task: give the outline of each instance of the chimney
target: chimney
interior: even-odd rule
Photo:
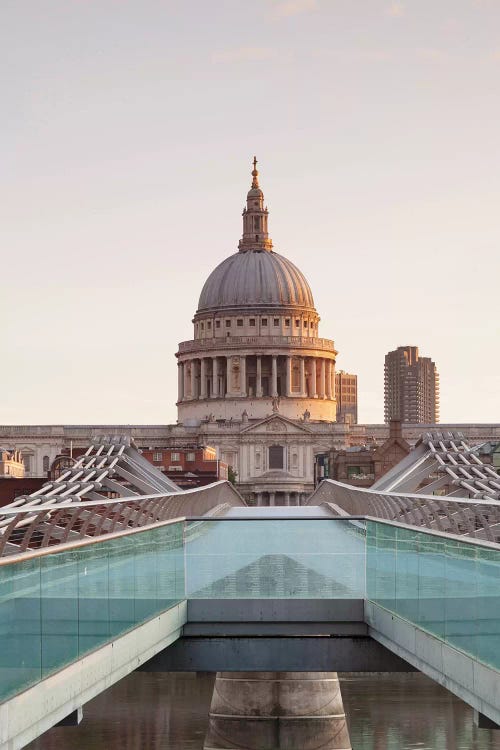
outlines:
[[[390,428],[390,434],[389,436],[391,439],[402,438],[402,423],[400,419],[391,419],[389,424]]]

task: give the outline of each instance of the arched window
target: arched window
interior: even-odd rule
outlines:
[[[269,447],[269,469],[284,469],[284,450],[283,446],[278,445],[274,445]]]
[[[50,467],[50,461],[49,456],[45,455],[44,457],[43,455],[43,472],[48,472]]]

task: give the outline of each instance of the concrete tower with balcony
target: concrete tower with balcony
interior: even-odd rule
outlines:
[[[290,260],[274,251],[268,228],[269,214],[258,179],[257,162],[254,158],[251,185],[243,212],[243,232],[237,252],[221,262],[205,281],[193,321],[194,329],[193,339],[180,343],[178,353],[178,421],[187,425],[195,425],[206,419],[217,420],[241,419],[242,414],[250,420],[260,419],[277,412],[290,420],[336,421],[335,376],[335,349],[333,341],[319,337],[319,318],[309,285],[303,274]]]

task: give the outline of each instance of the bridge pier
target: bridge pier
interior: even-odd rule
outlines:
[[[351,750],[349,735],[337,673],[331,672],[217,672],[209,716],[209,728],[205,739],[204,750],[231,750],[235,749],[260,750]]]

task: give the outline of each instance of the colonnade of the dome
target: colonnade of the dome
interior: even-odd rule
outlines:
[[[223,355],[203,356],[192,356],[181,359],[178,364],[178,405],[180,415],[202,419],[212,415],[214,419],[237,417],[245,410],[249,418],[262,418],[273,410],[279,410],[292,418],[300,418],[308,411],[311,418],[327,419],[335,410],[335,363],[333,352],[326,356],[317,355],[304,356],[288,354],[232,353]],[[319,406],[318,401],[329,401],[327,410]]]
[[[178,402],[194,400],[242,397],[270,398],[285,397],[289,398],[298,397],[329,399],[335,399],[334,360],[325,358],[284,355],[230,355],[224,356],[197,357],[179,362]]]

